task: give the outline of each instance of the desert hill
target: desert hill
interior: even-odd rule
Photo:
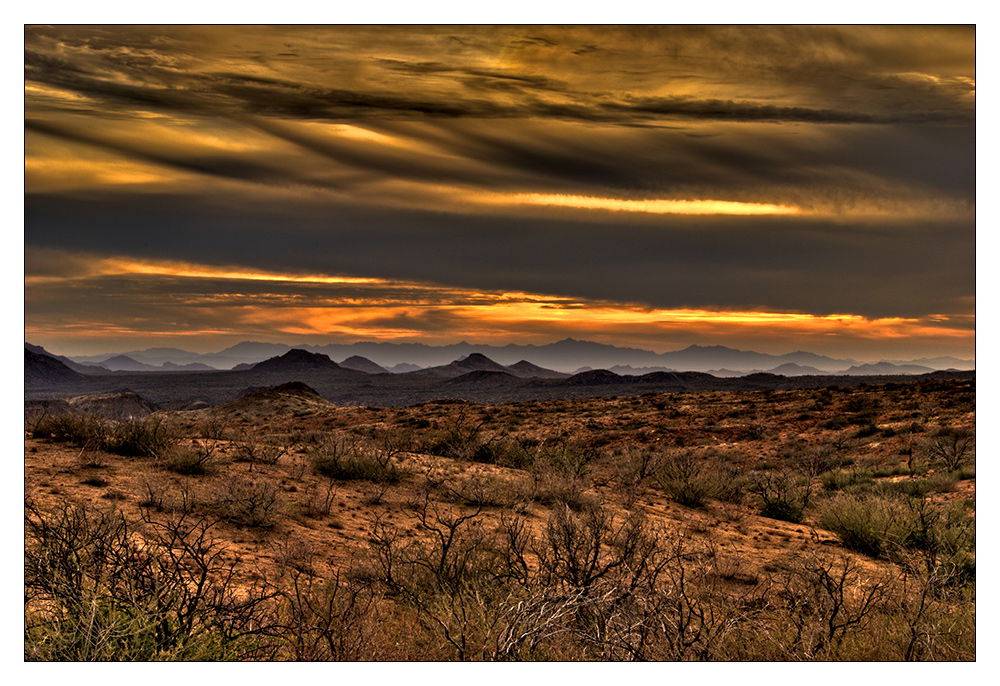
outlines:
[[[380,374],[389,373],[386,369],[366,358],[361,356],[356,355],[348,358],[339,363],[340,368],[349,369],[364,372],[370,374]]]
[[[508,369],[480,353],[473,353],[462,359],[456,360],[446,365],[438,366],[408,373],[415,376],[430,376],[448,378],[454,378],[472,372],[487,371],[509,373]]]
[[[526,360],[522,360],[514,364],[506,367],[508,371],[516,376],[527,378],[552,378],[556,379],[567,378],[570,374],[544,368],[536,365]]]
[[[221,404],[212,409],[211,414],[222,416],[259,416],[264,417],[304,413],[334,407],[331,403],[323,398],[313,389],[303,382],[290,382],[269,388],[251,390],[239,398]]]
[[[876,364],[855,365],[839,373],[846,375],[884,375],[888,374],[911,375],[925,374],[934,371],[933,369],[920,365],[907,364],[903,365],[897,365],[885,362],[881,362]]]
[[[80,413],[120,418],[138,418],[148,416],[161,408],[133,392],[126,389],[121,391],[81,396],[67,399],[68,405],[74,410]]]
[[[309,372],[342,369],[326,355],[310,352],[295,348],[280,356],[267,359],[254,365],[252,369],[258,372]]]
[[[24,362],[24,381],[26,389],[34,387],[56,384],[62,382],[78,382],[83,378],[81,374],[71,369],[64,363],[49,355],[34,352],[26,347]]]

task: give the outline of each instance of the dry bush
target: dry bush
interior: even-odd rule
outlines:
[[[244,431],[231,443],[237,453],[237,460],[249,462],[249,471],[253,470],[254,465],[267,466],[274,466],[280,458],[288,454],[292,448],[289,444],[277,437],[267,437],[253,431]]]
[[[199,441],[195,440],[188,446],[182,447],[178,446],[164,456],[167,468],[179,474],[189,476],[206,474],[217,460],[216,452],[218,445],[216,441]]]
[[[332,480],[323,480],[312,483],[308,486],[306,491],[305,508],[305,514],[310,517],[315,518],[320,518],[330,514],[338,488],[338,484]]]
[[[428,478],[434,490],[443,500],[475,506],[523,509],[525,502],[531,498],[531,488],[516,477],[511,477],[485,472],[474,472],[450,479],[444,478],[437,479],[428,472]]]
[[[395,463],[400,451],[380,443],[373,444],[355,436],[332,436],[321,440],[307,450],[315,471],[334,480],[360,480],[386,484],[397,483],[407,475],[407,471]]]
[[[709,499],[717,499],[733,503],[742,502],[745,485],[745,481],[736,468],[719,459],[706,459],[689,450],[672,454],[667,458],[663,467],[656,474],[657,481],[667,494],[678,503],[693,508],[703,508]]]
[[[808,479],[802,479],[792,474],[758,471],[750,475],[748,490],[757,497],[759,504],[760,515],[770,518],[795,523],[801,522],[812,495],[811,485]]]
[[[282,621],[286,643],[282,649],[282,655],[297,661],[340,661],[373,659],[372,650],[375,637],[379,629],[377,611],[378,598],[371,585],[354,582],[342,582],[339,573],[327,581],[295,570],[283,592]]]
[[[940,461],[948,471],[956,471],[963,465],[970,453],[974,453],[975,442],[974,433],[970,429],[962,428],[942,427],[924,442],[924,449],[931,459]]]
[[[25,503],[25,660],[188,660],[267,659],[276,655],[273,643],[262,639],[274,630],[274,590],[265,584],[235,587],[233,566],[224,562],[221,548],[211,534],[212,523],[202,519],[174,518],[161,521],[145,519],[140,531],[116,509],[100,510],[66,506],[49,513]]]
[[[846,556],[837,558],[810,556],[795,565],[787,575],[779,596],[791,631],[783,648],[789,655],[806,659],[828,659],[839,652],[841,645],[851,634],[864,632],[882,609],[888,598],[888,579],[885,575],[874,579],[867,579],[859,565]]]
[[[224,480],[212,506],[222,514],[226,519],[235,524],[255,528],[272,528],[285,510],[285,502],[277,483],[265,477],[256,477],[248,475],[234,475]]]

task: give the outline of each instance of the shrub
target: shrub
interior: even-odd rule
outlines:
[[[281,440],[265,437],[253,432],[248,431],[242,433],[233,444],[237,451],[238,459],[249,463],[251,471],[254,464],[269,466],[275,465],[279,459],[289,452],[290,446]]]
[[[72,414],[67,415],[44,415],[35,421],[29,431],[32,438],[47,439],[58,442],[70,442],[79,445],[84,445],[91,441],[94,434],[95,418]]]
[[[547,505],[562,503],[575,510],[590,506],[593,500],[583,492],[590,486],[590,476],[589,454],[562,443],[552,446],[542,446],[538,448],[537,456],[531,469],[532,481],[532,499]]]
[[[964,581],[974,574],[975,522],[962,503],[943,508],[936,506],[921,498],[913,498],[891,494],[870,493],[857,495],[846,494],[827,504],[820,516],[820,525],[836,534],[846,547],[871,556],[900,560],[905,549],[923,551],[932,565],[944,564],[960,566],[964,570],[961,577]]]
[[[819,475],[820,482],[825,490],[830,491],[836,491],[843,490],[852,484],[856,482],[856,472],[845,470],[841,468],[837,468],[825,472]]]
[[[821,513],[819,522],[822,526],[837,535],[843,544],[850,549],[875,557],[886,556],[903,546],[912,533],[912,527],[908,519],[908,510],[899,498],[870,493],[853,495],[845,494],[828,503]]]
[[[217,445],[215,442],[204,442],[194,441],[190,447],[176,449],[169,454],[167,466],[171,470],[182,475],[202,475],[206,473],[211,465]]]
[[[530,493],[520,484],[509,478],[489,473],[480,472],[449,482],[441,481],[434,484],[443,495],[446,500],[463,503],[473,506],[510,508],[518,506]]]
[[[263,477],[255,477],[248,475],[238,475],[229,478],[224,482],[222,491],[216,505],[226,519],[235,524],[255,528],[270,528],[275,525],[284,507],[280,489],[274,481]]]
[[[175,445],[177,440],[169,431],[162,419],[149,417],[144,419],[109,422],[106,426],[106,432],[101,447],[105,451],[123,456],[138,457],[156,457],[164,453]]]
[[[818,426],[823,429],[840,430],[846,427],[848,423],[846,418],[840,415],[839,415],[820,422]]]
[[[759,498],[759,511],[762,516],[794,523],[801,522],[811,496],[811,490],[807,480],[803,484],[789,473],[755,472],[750,479],[749,490]]]
[[[688,507],[697,508],[703,507],[708,499],[718,497],[724,481],[710,463],[691,452],[681,452],[670,457],[656,476],[659,483],[666,493],[678,503]]]
[[[335,480],[361,480],[379,483],[397,483],[407,473],[391,461],[392,454],[365,446],[359,439],[332,438],[321,442],[309,451],[314,469],[321,474]]]
[[[925,448],[932,459],[936,459],[942,462],[948,471],[955,471],[961,467],[970,451],[974,451],[974,434],[970,429],[962,428],[942,427],[933,434],[925,443]]]
[[[913,497],[922,497],[929,493],[939,492],[937,493],[953,492],[957,486],[958,479],[952,475],[945,473],[938,473],[925,478],[917,479],[904,479],[882,484],[884,490],[891,491]]]
[[[24,626],[24,660],[67,661],[122,660],[230,660],[269,659],[275,657],[274,642],[263,640],[274,625],[269,618],[274,593],[262,586],[245,586],[238,592],[233,581],[233,563],[224,563],[223,550],[210,535],[211,525],[203,520],[173,519],[158,523],[146,519],[142,537],[117,509],[97,510],[67,506],[50,513],[25,503]]]

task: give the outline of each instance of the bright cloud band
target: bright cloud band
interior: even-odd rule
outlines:
[[[631,304],[510,291],[485,291],[398,280],[315,274],[305,275],[165,261],[143,261],[106,256],[78,263],[76,268],[58,275],[28,277],[41,304],[48,299],[61,299],[71,292],[90,302],[117,290],[146,292],[142,307],[132,314],[131,329],[116,322],[113,332],[83,314],[86,305],[81,301],[79,322],[60,321],[57,328],[121,337],[158,335],[157,320],[182,305],[188,313],[185,330],[171,330],[174,335],[220,334],[283,337],[291,334],[319,338],[338,336],[385,340],[474,338],[480,342],[547,339],[568,336],[610,341],[625,333],[651,341],[696,335],[706,337],[746,336],[795,340],[804,335],[873,341],[925,336],[940,341],[964,342],[974,338],[974,328],[962,316],[938,315],[922,318],[869,318],[854,314],[815,314],[791,312],[652,308]],[[54,333],[38,318],[26,326],[27,335]]]
[[[784,205],[711,200],[665,200],[659,199],[633,200],[567,195],[537,194],[520,194],[509,196],[512,203],[552,206],[572,208],[663,214],[708,215],[771,215],[796,214],[800,210],[796,207]]]

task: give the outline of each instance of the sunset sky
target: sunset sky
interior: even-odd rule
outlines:
[[[60,354],[91,354],[167,346],[208,353],[244,340],[317,344],[360,340],[543,344],[569,337],[665,352],[696,343],[780,353],[802,350],[862,360],[975,355],[976,227],[975,29],[970,27],[608,27],[389,27],[60,26],[25,28],[25,340]]]

